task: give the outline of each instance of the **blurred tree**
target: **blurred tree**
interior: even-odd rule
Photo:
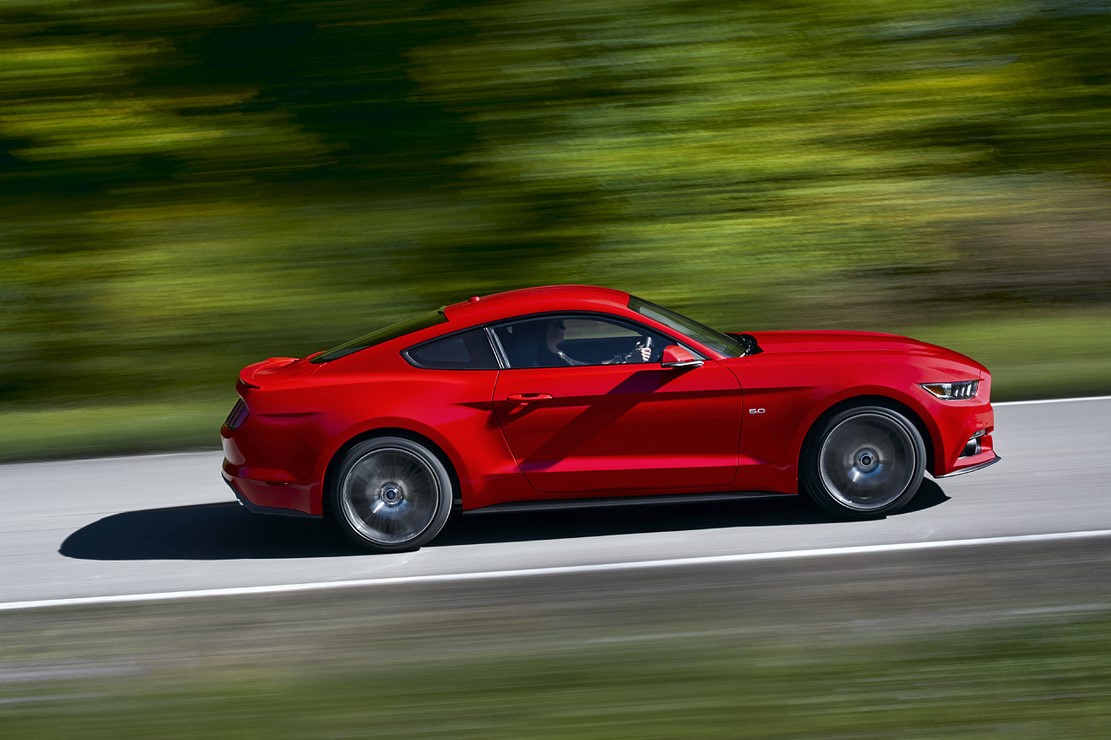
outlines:
[[[1107,57],[1104,53],[1111,10],[1104,4],[1041,7],[1031,3],[883,2],[849,6],[839,3],[617,1],[608,4],[536,1],[468,6],[460,11],[473,35],[414,51],[422,93],[464,114],[478,129],[478,144],[465,158],[492,193],[532,194],[538,200],[555,191],[581,203],[573,212],[587,215],[550,237],[596,245],[584,259],[584,273],[626,276],[680,303],[706,303],[705,294],[723,296],[718,315],[745,303],[781,313],[800,305],[837,305],[846,293],[864,294],[865,303],[896,302],[906,284],[896,271],[929,270],[934,279],[967,281],[967,242],[952,232],[996,229],[1001,221],[1023,231],[1030,207],[1043,210],[1047,198],[1079,198],[1090,207],[1086,219],[1099,219],[1106,201],[1105,185],[1087,178],[1108,175]],[[1104,257],[1086,291],[1106,302],[1108,263]],[[1014,251],[1042,257],[1047,244],[1019,244]],[[1044,279],[1045,269],[1025,265],[1031,284]],[[991,269],[976,275],[991,284]],[[964,309],[958,300],[941,309]]]
[[[310,310],[319,306],[329,320],[359,304],[349,294],[387,284],[377,306],[395,304],[399,272],[389,266],[426,232],[447,229],[438,213],[453,172],[446,158],[462,149],[466,130],[426,102],[413,101],[403,58],[405,48],[444,31],[437,24],[400,6],[351,2],[317,3],[309,17],[300,3],[220,3],[192,0],[163,7],[136,2],[5,3],[6,24],[0,27],[0,192],[3,196],[4,350],[13,361],[0,370],[0,388],[8,398],[130,393],[137,386],[164,388],[213,380],[256,353],[267,338],[289,340],[304,324],[322,333]],[[242,344],[230,361],[212,363],[229,345]]]
[[[433,302],[524,284],[581,280],[632,289],[729,326],[848,325],[877,328],[1007,307],[1111,304],[1111,252],[1108,248],[1111,162],[1111,6],[1095,0],[984,0],[870,0],[852,5],[826,0],[674,0],[359,1],[193,0],[152,4],[138,0],[5,0],[0,3],[0,318],[0,401],[21,402],[223,388],[238,366],[265,354],[308,353]]]

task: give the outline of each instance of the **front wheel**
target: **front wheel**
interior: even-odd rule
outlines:
[[[347,452],[332,485],[331,496],[331,513],[336,524],[353,540],[365,548],[382,552],[397,552],[417,549],[437,536],[446,523],[452,507],[453,493],[451,478],[444,464],[435,453],[416,441],[400,437],[380,437],[358,443]]]
[[[828,419],[806,445],[801,462],[800,479],[807,494],[826,511],[842,517],[857,518],[875,518],[898,511],[912,499],[923,481],[926,455],[923,439],[915,425],[903,414],[883,406],[861,406],[845,410]]]

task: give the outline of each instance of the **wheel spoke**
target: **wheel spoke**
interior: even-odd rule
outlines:
[[[367,452],[351,466],[343,481],[341,493],[342,512],[345,519],[360,536],[375,544],[394,545],[402,544],[420,535],[435,518],[440,504],[440,484],[435,472],[425,459],[415,452],[403,448],[385,447]]]
[[[826,490],[839,504],[853,510],[865,512],[881,509],[895,501],[915,482],[919,463],[917,447],[909,429],[897,419],[884,413],[871,412],[852,415],[837,424],[826,434],[818,455],[819,474]]]

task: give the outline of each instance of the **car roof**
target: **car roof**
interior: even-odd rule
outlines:
[[[603,310],[610,313],[627,308],[631,294],[614,289],[584,285],[556,285],[527,288],[503,292],[480,297],[476,296],[464,301],[446,306],[443,310],[448,322],[472,325],[522,315],[559,311]]]

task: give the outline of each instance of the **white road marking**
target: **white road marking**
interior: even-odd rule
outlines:
[[[831,556],[921,551],[963,547],[1032,543],[1058,542],[1111,536],[1111,530],[1086,531],[885,544],[696,557],[664,560],[655,560],[463,573],[389,577],[383,578],[169,592],[81,597],[0,603],[0,611],[26,610],[56,607],[143,603],[217,597],[282,594],[372,587],[464,582],[525,577],[568,575],[652,569],[669,567],[743,563]]]
[[[1111,396],[1093,396],[1091,397],[1064,398],[1003,402],[992,402],[993,407],[1019,406],[1026,405],[1037,405],[1061,403],[1078,402],[1106,401],[1111,400]]]

